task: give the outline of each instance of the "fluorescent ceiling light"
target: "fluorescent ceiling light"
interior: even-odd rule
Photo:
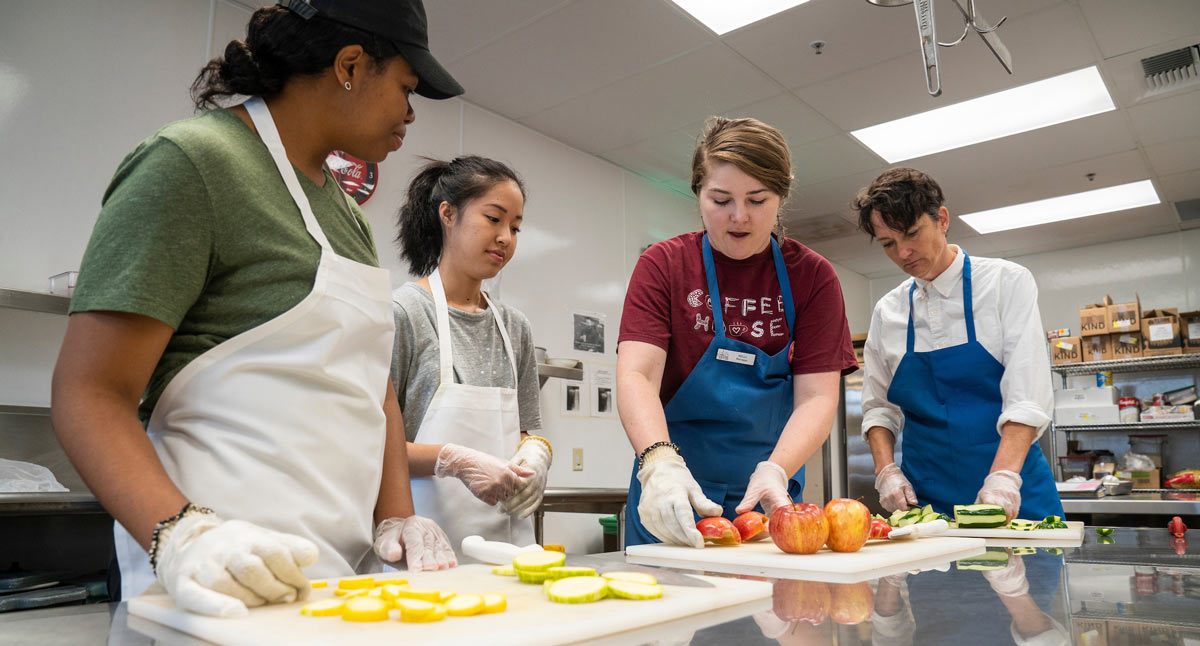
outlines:
[[[1097,69],[1093,66],[1073,72],[851,132],[852,135],[889,163],[893,163],[1037,129],[1113,110],[1115,106]]]
[[[1078,218],[1146,206],[1160,203],[1160,199],[1150,179],[1131,183],[988,210],[960,216],[961,220],[979,233],[984,234]]]
[[[718,36],[804,3],[809,0],[671,0],[677,5],[715,32]]]

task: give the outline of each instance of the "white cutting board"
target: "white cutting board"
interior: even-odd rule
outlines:
[[[951,529],[947,531],[946,536],[961,537],[973,537],[989,539],[988,546],[1038,546],[1043,542],[1050,541],[1045,546],[1075,547],[1082,544],[1083,538],[1084,523],[1079,521],[1065,521],[1068,527],[1064,529],[1047,529],[1022,531],[1003,528],[987,528]],[[1037,544],[1025,542],[1037,540]]]
[[[450,617],[435,623],[404,623],[394,619],[371,623],[346,622],[338,617],[303,617],[298,610],[305,603],[333,596],[334,580],[328,588],[314,589],[307,601],[255,608],[242,618],[218,618],[202,616],[178,610],[167,595],[143,595],[129,601],[129,614],[148,619],[199,638],[222,644],[286,644],[401,643],[446,646],[454,644],[557,645],[586,641],[704,613],[697,625],[702,627],[732,618],[718,616],[713,610],[763,600],[761,609],[769,608],[772,586],[767,582],[703,576],[715,587],[664,586],[664,595],[661,599],[642,601],[607,599],[591,604],[558,604],[546,600],[541,585],[521,584],[514,578],[491,575],[491,566],[474,564],[437,572],[399,573],[416,587],[479,593],[500,592],[507,596],[508,606],[506,612],[466,617]]]
[[[631,563],[707,571],[842,583],[865,581],[910,570],[925,569],[983,553],[985,549],[985,540],[978,538],[929,537],[925,538],[869,541],[857,552],[837,553],[825,548],[814,554],[802,555],[784,553],[769,540],[730,546],[713,546],[698,548],[658,544],[630,546],[626,548],[626,560]]]

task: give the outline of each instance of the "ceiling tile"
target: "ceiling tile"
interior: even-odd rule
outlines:
[[[819,239],[815,236],[807,235],[808,231],[805,226],[805,221],[795,223],[787,223],[786,228],[788,236],[802,242],[828,259],[838,262],[845,260],[859,259],[874,256],[884,257],[884,253],[881,247],[873,242],[867,234],[853,229],[851,224],[852,232],[837,238],[827,239]]]
[[[1127,109],[1135,132],[1142,143],[1151,144],[1200,136],[1200,121],[1197,117],[1200,113],[1200,89],[1158,100],[1139,104]]]
[[[725,111],[720,116],[731,118],[752,117],[775,127],[783,133],[789,144],[793,148],[799,145],[825,138],[840,132],[833,124],[788,91],[767,99]],[[701,133],[705,120],[698,120],[682,129],[688,132]]]
[[[1154,0],[1149,2],[1124,0],[1078,0],[1105,59],[1171,39],[1200,33],[1200,3],[1195,0]]]
[[[793,186],[793,192],[789,202],[789,210],[796,213],[798,217],[809,217],[830,213],[836,214],[849,221],[857,222],[858,214],[850,210],[850,203],[859,189],[869,185],[883,170],[884,166],[877,166],[868,170],[824,181],[800,185],[799,182],[807,178],[798,174],[796,178],[797,186]]]
[[[864,171],[878,167],[881,160],[848,135],[841,134],[794,148],[792,154],[793,174],[798,182],[815,183]]]
[[[603,157],[633,172],[650,179],[682,187],[684,191],[690,193],[691,160],[696,142],[695,136],[676,130],[669,130],[664,134],[604,153]]]
[[[979,37],[973,37],[952,48],[940,48],[938,56],[943,95],[935,98],[928,94],[922,74],[921,56],[914,43],[910,52],[897,58],[820,83],[794,90],[797,96],[839,126],[852,130],[949,105],[1095,64],[1090,36],[1078,11],[1069,5],[1061,5],[1051,9],[1010,19],[997,32],[1012,54],[1014,74],[1008,75]]]
[[[1160,177],[1157,184],[1164,199],[1174,202],[1200,198],[1200,171],[1194,170],[1182,173]]]
[[[809,246],[824,241],[831,241],[852,236],[857,239],[859,244],[864,247],[868,246],[866,237],[858,231],[856,225],[843,218],[833,214],[813,218],[799,219],[785,217],[784,221],[788,236],[800,241]]]
[[[606,152],[659,134],[665,129],[680,127],[710,115],[766,98],[778,93],[781,88],[722,43],[717,42],[522,120],[527,125],[560,140],[594,153]]]
[[[577,1],[464,56],[448,67],[468,91],[465,97],[513,119],[526,117],[645,69],[715,40],[711,34],[683,16],[662,1],[628,0]]]
[[[476,0],[437,0],[424,3],[429,25],[429,42],[431,51],[443,65],[450,63],[478,47],[485,45],[534,20],[556,7],[567,4],[571,0],[505,0],[501,2],[480,2]]]
[[[1145,150],[1156,173],[1160,175],[1169,175],[1189,170],[1200,169],[1200,138],[1174,140],[1152,145],[1146,146]]]

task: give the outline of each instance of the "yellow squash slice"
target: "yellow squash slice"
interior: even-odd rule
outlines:
[[[327,587],[328,583],[327,581],[311,581],[311,588],[315,589]]]
[[[445,608],[448,615],[455,616],[469,616],[478,614],[484,610],[485,605],[483,596],[478,594],[461,594],[445,602]]]
[[[362,622],[369,622],[382,621],[388,619],[389,604],[383,600],[366,597],[356,597],[345,602],[342,618],[347,621]]]
[[[307,604],[300,609],[301,615],[317,617],[341,615],[344,609],[345,603],[342,599],[325,599]]]
[[[404,585],[409,583],[408,579],[403,578],[398,576],[392,577],[382,575],[375,577],[373,586],[378,587],[382,587],[388,585]]]
[[[398,586],[396,593],[398,599],[412,599],[424,601],[432,603],[436,603],[442,600],[441,591],[434,589],[426,589]]]
[[[359,577],[351,577],[342,579],[338,581],[338,588],[347,590],[354,589],[368,589],[374,586],[374,578],[371,576],[361,576]]]
[[[447,613],[445,606],[439,603],[433,603],[416,599],[400,599],[395,602],[395,607],[401,611],[401,621],[421,623],[433,622],[443,620]]]
[[[506,610],[507,604],[506,597],[501,593],[484,593],[483,598],[484,606],[483,613],[488,614],[502,612]]]

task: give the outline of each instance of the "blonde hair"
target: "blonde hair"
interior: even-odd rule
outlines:
[[[729,119],[722,117],[711,117],[707,121],[693,154],[691,183],[692,192],[698,196],[709,169],[709,161],[730,163],[758,181],[785,201],[789,195],[792,180],[790,150],[782,134],[774,127],[752,118]]]

